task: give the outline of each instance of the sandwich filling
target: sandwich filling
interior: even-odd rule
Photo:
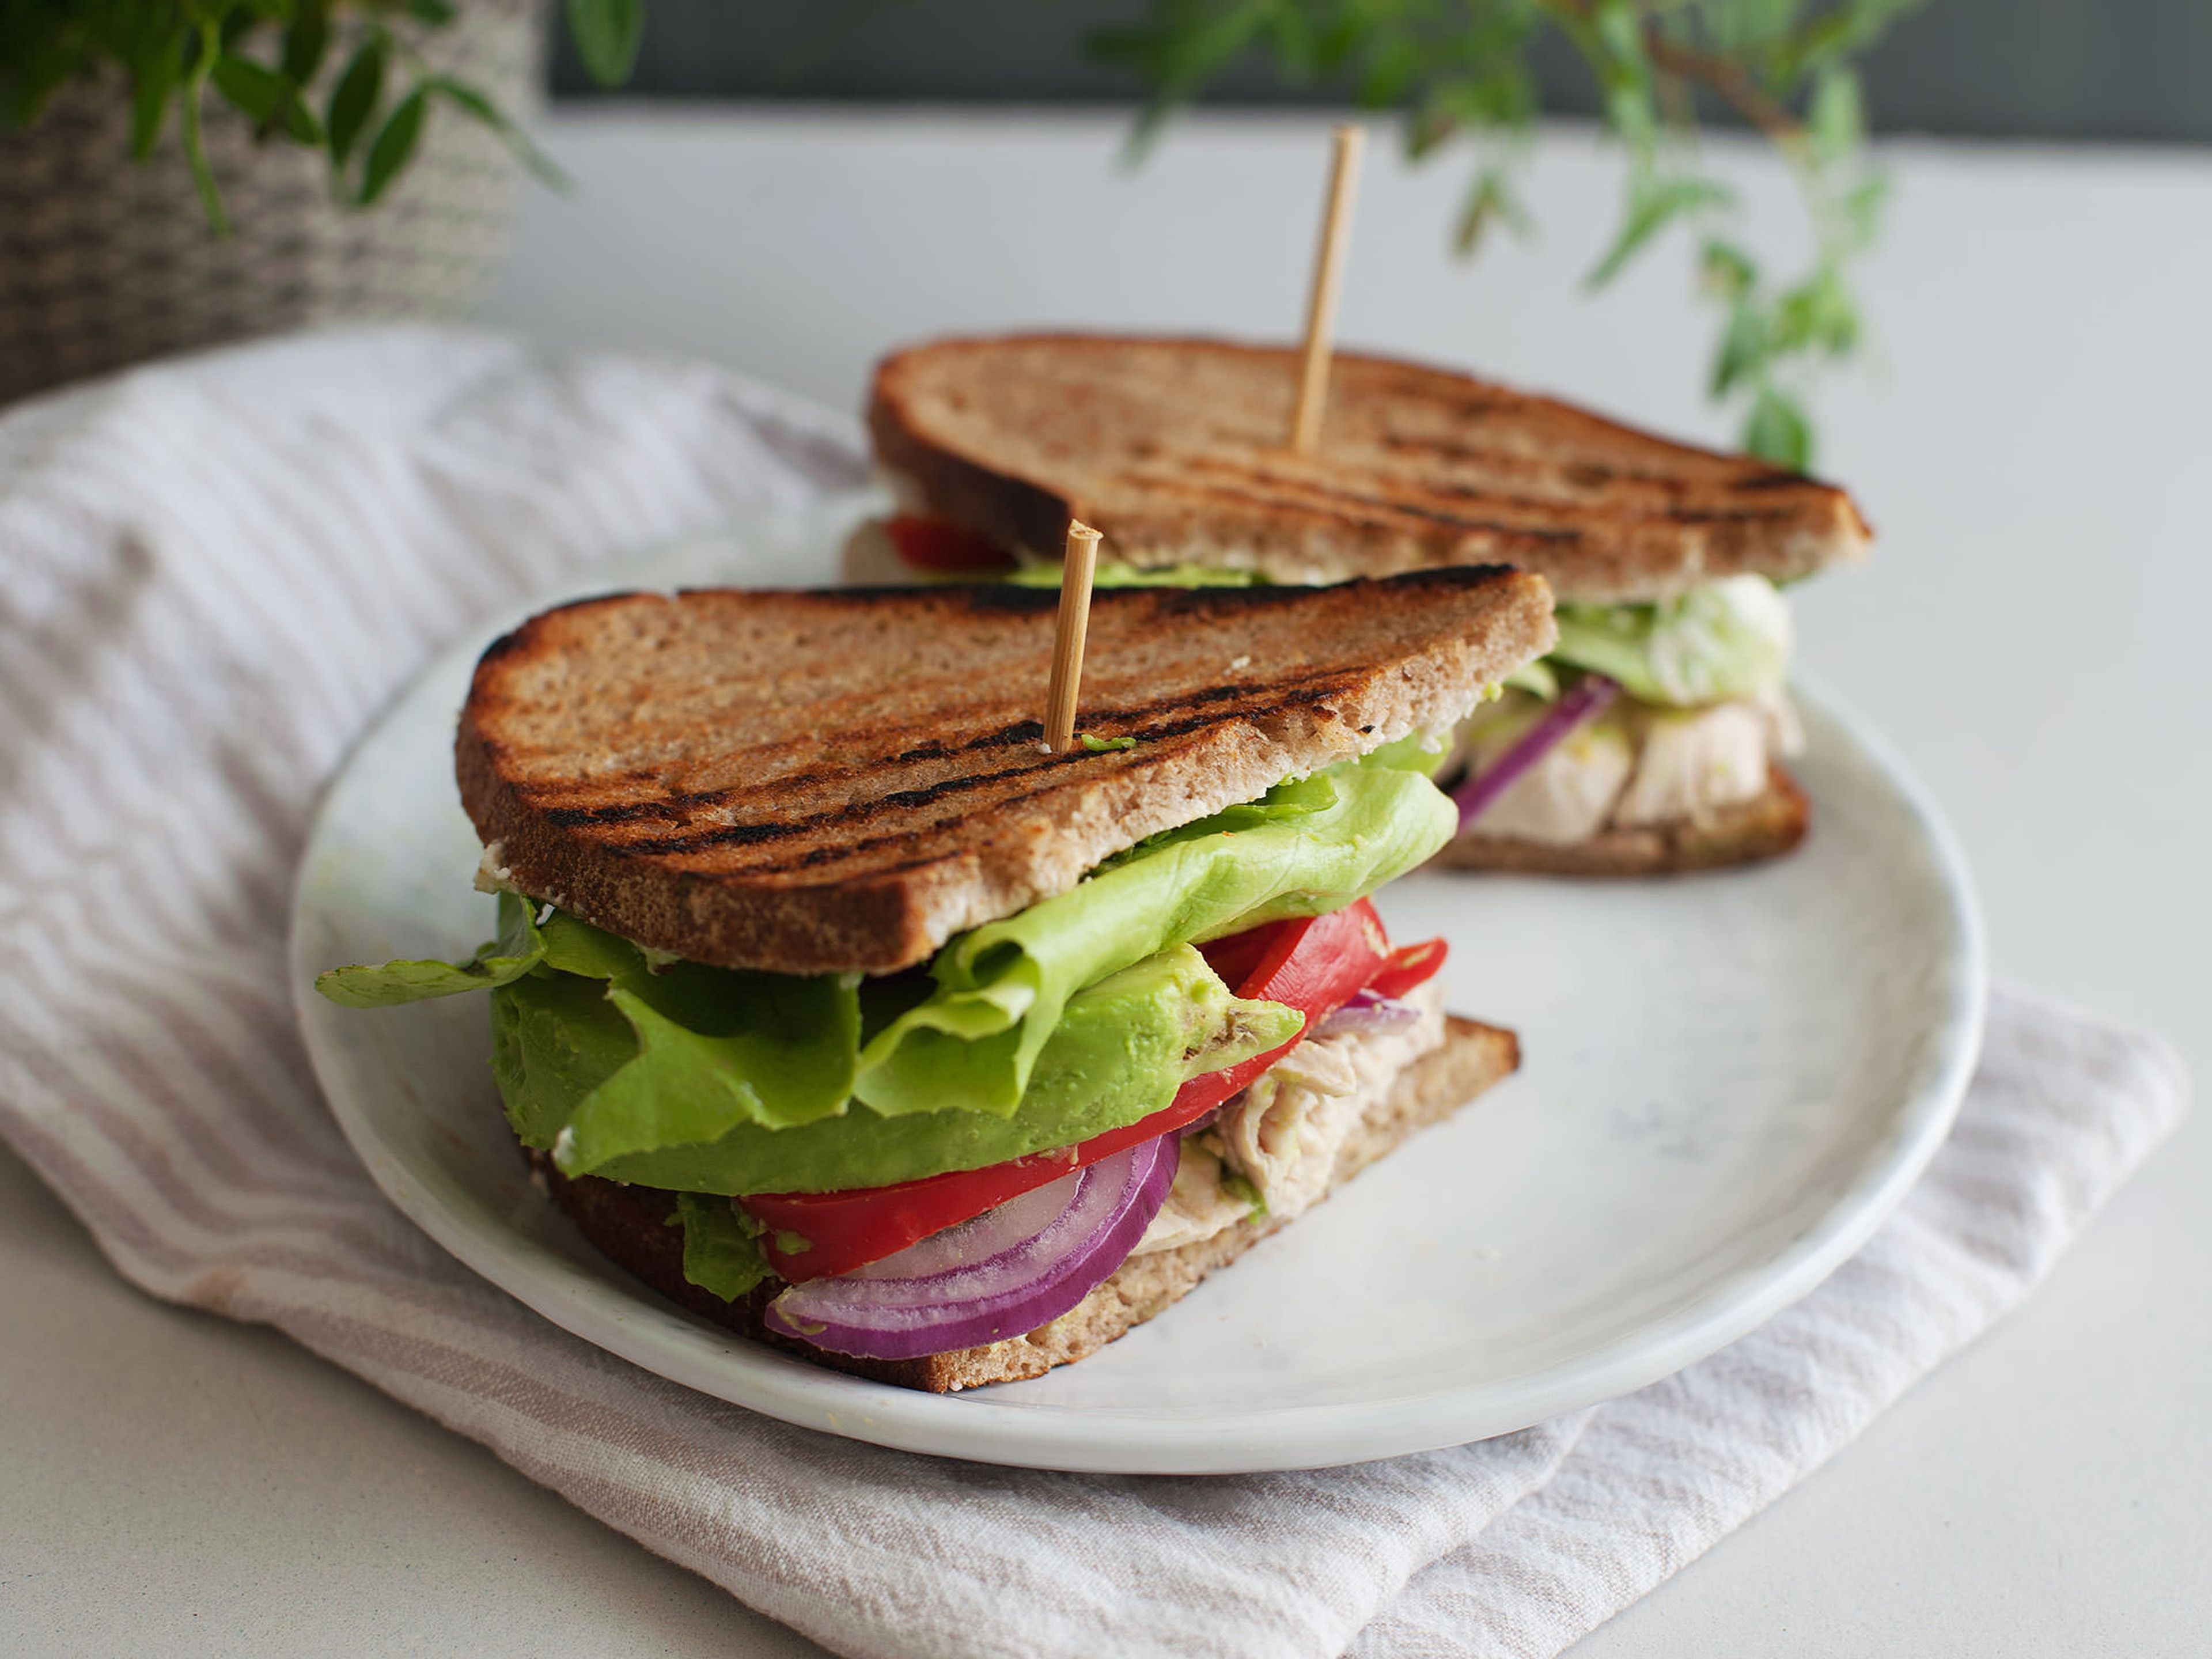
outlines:
[[[1745,574],[1698,588],[1674,599],[1640,605],[1559,606],[1559,641],[1549,656],[1513,677],[1500,699],[1480,708],[1460,727],[1454,754],[1443,772],[1464,805],[1464,832],[1565,848],[1614,830],[1698,821],[1765,793],[1772,765],[1802,749],[1802,734],[1785,689],[1793,640],[1788,600],[1764,577]]]
[[[1802,750],[1802,730],[1786,690],[1794,635],[1788,600],[1766,577],[1745,574],[1702,586],[1672,599],[1642,604],[1563,604],[1555,611],[1559,639],[1551,653],[1512,675],[1498,697],[1480,708],[1462,724],[1437,775],[1463,805],[1462,834],[1568,848],[1616,830],[1702,822],[1765,793],[1773,765]],[[845,549],[847,574],[860,582],[995,580],[1042,586],[1058,583],[1059,563],[1025,550],[1006,551],[973,532],[919,512],[864,523]],[[1249,569],[1209,565],[1134,566],[1107,562],[1097,570],[1095,585],[1255,586],[1267,580]],[[900,490],[902,499],[919,494],[910,480]]]
[[[1419,737],[1277,787],[1261,798],[1150,838],[1101,865],[1075,887],[950,941],[924,969],[874,977],[726,969],[649,952],[568,912],[503,887],[498,937],[465,963],[418,960],[332,969],[317,985],[333,1001],[370,1008],[479,989],[490,993],[494,1075],[513,1131],[565,1177],[598,1176],[674,1193],[688,1279],[724,1300],[759,1299],[770,1328],[848,1355],[901,1359],[1024,1334],[1066,1312],[1133,1253],[1208,1237],[1256,1212],[1294,1215],[1325,1190],[1337,1153],[1376,1092],[1441,1037],[1438,942],[1395,950],[1366,896],[1433,855],[1454,833],[1457,813],[1429,775],[1449,744]],[[496,847],[483,860],[489,885],[503,878]]]
[[[1362,1123],[1369,1120],[1408,1065],[1442,1045],[1445,1030],[1441,985],[1432,978],[1402,994],[1403,1007],[1387,1025],[1338,1016],[1293,1047],[1279,1061],[1223,1107],[1219,1117],[1182,1137],[1171,1191],[1133,1255],[1143,1255],[1201,1242],[1256,1214],[1292,1220],[1327,1194],[1345,1148]]]

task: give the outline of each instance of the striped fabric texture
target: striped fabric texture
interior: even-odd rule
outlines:
[[[475,333],[397,328],[311,335],[142,371],[0,417],[0,1130],[78,1213],[120,1273],[153,1294],[273,1326],[495,1452],[597,1516],[842,1654],[872,1656],[1535,1656],[1553,1654],[1662,1580],[1818,1466],[1906,1388],[2020,1299],[2184,1109],[2187,1083],[2166,1046],[2010,988],[1995,998],[1984,1060],[1954,1137],[1899,1214],[1823,1289],[1735,1346],[1643,1393],[1498,1441],[1349,1469],[1212,1480],[1058,1476],[921,1458],[791,1429],[658,1379],[573,1338],[459,1267],[382,1200],[325,1113],[290,1021],[283,947],[289,881],[313,800],[353,737],[442,642],[536,590],[732,515],[858,483],[865,470],[853,428],[710,368],[610,356],[546,365],[510,342]]]

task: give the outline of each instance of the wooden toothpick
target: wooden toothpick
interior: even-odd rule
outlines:
[[[1071,521],[1067,531],[1045,720],[1044,747],[1047,752],[1063,752],[1074,748],[1074,725],[1100,532],[1079,521]]]
[[[1291,434],[1291,448],[1297,454],[1310,454],[1318,441],[1326,402],[1333,331],[1365,131],[1355,124],[1334,127],[1334,162],[1308,309],[1301,375]]]

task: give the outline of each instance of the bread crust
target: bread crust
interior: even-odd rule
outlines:
[[[1802,789],[1786,770],[1770,766],[1767,788],[1761,794],[1697,819],[1611,829],[1582,842],[1562,846],[1471,832],[1462,835],[1438,854],[1433,863],[1445,868],[1583,877],[1641,877],[1732,866],[1778,856],[1800,846],[1810,829],[1810,805]]]
[[[1095,597],[1079,720],[1085,733],[1134,741],[1124,750],[1042,754],[1039,724],[1057,594],[1009,586],[792,592],[724,590],[610,596],[544,612],[494,644],[479,661],[455,738],[462,804],[510,884],[640,944],[714,965],[796,973],[893,971],[925,961],[951,936],[1067,890],[1106,857],[1153,833],[1258,797],[1279,781],[1369,751],[1413,729],[1449,729],[1492,683],[1553,643],[1549,594],[1539,579],[1505,570],[1456,568],[1324,589],[1109,589]]]
[[[1277,581],[1314,582],[1455,563],[1504,562],[1546,575],[1564,601],[1656,600],[1743,571],[1787,580],[1866,554],[1871,532],[1842,489],[1747,458],[1678,444],[1554,400],[1420,364],[1346,351],[1334,356],[1327,422],[1317,452],[1298,458],[1284,448],[1297,368],[1292,350],[1212,339],[1034,334],[936,340],[892,354],[877,368],[867,416],[877,456],[939,515],[1010,547],[1053,554],[1071,514],[1103,530],[1103,556],[1144,566],[1199,562],[1253,568]]]
[[[598,1249],[661,1295],[713,1323],[774,1345],[817,1364],[897,1386],[941,1393],[1035,1376],[1089,1355],[1181,1299],[1206,1278],[1286,1224],[1261,1216],[1182,1247],[1133,1257],[1069,1313],[1024,1337],[909,1361],[871,1360],[830,1352],[766,1327],[762,1315],[778,1286],[766,1286],[729,1304],[683,1278],[682,1236],[671,1194],[588,1176],[564,1179],[541,1152],[531,1155],[556,1201]],[[1340,1149],[1330,1179],[1331,1192],[1423,1127],[1434,1123],[1518,1068],[1520,1050],[1513,1032],[1454,1016],[1448,1018],[1444,1043],[1414,1060]]]

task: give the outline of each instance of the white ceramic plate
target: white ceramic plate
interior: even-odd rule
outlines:
[[[473,996],[374,1013],[337,1009],[308,988],[320,967],[404,955],[462,957],[491,931],[491,901],[470,890],[478,845],[454,795],[449,744],[470,668],[489,631],[425,673],[362,740],[325,799],[300,875],[291,951],[300,1020],[318,1073],[343,1128],[386,1194],[453,1255],[558,1324],[660,1375],[784,1420],[893,1447],[1013,1465],[1116,1472],[1208,1473],[1316,1467],[1406,1453],[1505,1432],[1644,1385],[1710,1353],[1807,1293],[1857,1247],[1903,1195],[1945,1134],[1977,1053],[1984,983],[1980,935],[1965,868],[1942,820],[1884,744],[1825,693],[1802,695],[1810,747],[1799,770],[1817,806],[1815,833],[1800,855],[1750,871],[1634,884],[1421,875],[1388,888],[1380,906],[1400,937],[1449,936],[1450,1006],[1521,1031],[1524,1071],[1091,1360],[1034,1381],[939,1398],[818,1370],[691,1319],[599,1258],[528,1182],[488,1077],[486,1006]],[[633,585],[828,580],[832,549],[859,507],[848,500],[815,514],[757,522],[624,574]]]

